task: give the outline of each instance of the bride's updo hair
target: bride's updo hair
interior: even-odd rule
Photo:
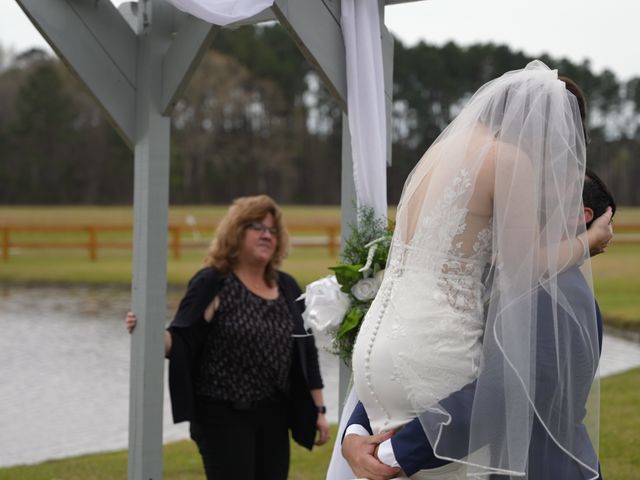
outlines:
[[[519,96],[519,105],[527,111],[535,102],[546,101],[537,95],[537,90],[531,86],[542,80],[535,77],[520,77],[511,76],[510,81],[504,89],[498,91],[484,87],[473,97],[470,103],[476,101],[485,102],[483,110],[479,112],[478,119],[481,123],[495,131],[491,132],[497,136],[499,132],[498,128],[502,125],[505,114]],[[556,77],[564,84],[566,89],[577,101],[585,143],[589,143],[587,124],[587,108],[585,96],[582,90],[575,81],[565,76]],[[491,101],[486,101],[486,95],[492,95]],[[542,111],[548,111],[548,107]]]
[[[568,77],[564,76],[557,77],[564,83],[567,90],[576,97],[578,104],[585,140],[587,144],[589,140],[587,130],[587,111],[586,100],[584,94],[581,89],[577,84],[577,83]]]

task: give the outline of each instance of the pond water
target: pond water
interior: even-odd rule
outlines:
[[[124,316],[130,302],[130,293],[126,290],[101,287],[0,287],[0,350],[2,357],[0,364],[0,466],[37,463],[44,460],[102,451],[125,449],[128,442],[129,374],[130,340],[124,328]],[[604,376],[640,365],[640,344],[605,334],[601,371]],[[338,363],[336,358],[326,351],[327,339],[320,336],[318,340],[329,420],[337,421],[338,399]],[[164,442],[188,438],[187,424],[174,425],[171,420],[169,399],[165,391],[164,416]],[[168,318],[173,312],[181,291],[169,295]]]

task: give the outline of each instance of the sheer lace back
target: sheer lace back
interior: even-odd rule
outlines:
[[[405,202],[399,206],[398,225],[390,254],[389,266],[398,276],[399,272],[419,272],[423,275],[433,275],[449,305],[461,313],[476,313],[482,310],[482,278],[491,257],[492,239],[492,192],[494,181],[494,163],[495,139],[481,130],[474,137],[474,149],[461,164],[457,174],[443,182],[438,163],[447,171],[451,168],[439,154],[441,145],[434,146],[416,168],[405,189]]]

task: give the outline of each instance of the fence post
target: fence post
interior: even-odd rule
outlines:
[[[4,227],[2,230],[2,254],[4,262],[9,260],[10,248],[10,243],[9,238],[10,232],[9,227]]]
[[[88,243],[89,257],[91,261],[95,261],[97,258],[97,240],[96,227],[92,226],[87,227],[88,237]]]
[[[334,257],[337,253],[337,249],[338,247],[336,239],[337,235],[337,231],[335,227],[331,226],[329,227],[328,228],[328,237],[329,235],[328,247],[330,256]]]
[[[171,242],[171,246],[174,259],[179,259],[181,254],[181,226],[172,226],[168,229],[170,229],[172,241]]]

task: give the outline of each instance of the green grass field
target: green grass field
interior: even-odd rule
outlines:
[[[127,451],[114,452],[80,456],[67,459],[48,461],[37,465],[13,467],[4,469],[0,468],[0,480],[119,480],[127,478]],[[195,444],[191,441],[187,440],[164,445],[163,475],[166,480],[200,480],[204,478],[202,463]],[[292,442],[292,454],[289,480],[324,480],[331,455],[332,445],[316,447],[311,453]],[[332,438],[335,438],[335,425],[332,429]]]
[[[637,480],[640,469],[640,419],[636,408],[640,403],[640,368],[625,373],[603,379],[601,386],[601,411],[600,456],[602,464],[603,477],[609,480]],[[118,480],[126,478],[127,460],[127,452],[118,452],[89,455],[60,460],[50,461],[35,465],[0,469],[0,480],[87,480]],[[199,480],[203,478],[202,468],[197,450],[191,441],[182,441],[166,445],[164,449],[164,477],[168,480]],[[316,448],[312,453],[294,445],[289,480],[324,480],[331,453],[331,445]],[[332,428],[332,438],[335,438],[335,428]]]
[[[51,248],[46,250],[14,249],[8,261],[0,261],[0,282],[5,284],[18,283],[84,283],[129,285],[131,277],[131,251],[127,249],[99,249],[97,262],[89,261],[87,249],[66,250]],[[608,324],[623,328],[640,329],[640,245],[615,244],[616,239],[606,254],[593,258],[592,265],[596,295]],[[0,225],[126,225],[132,223],[132,211],[130,207],[0,207]],[[338,261],[337,256],[330,256],[327,248],[313,247],[297,247],[292,249],[282,268],[293,274],[302,285],[330,273],[327,268]],[[203,229],[184,236],[186,242],[192,241],[197,234],[200,239],[198,248],[184,249],[179,261],[169,257],[168,266],[168,281],[171,286],[182,289],[192,274],[200,267],[206,248],[206,243],[213,232]],[[284,206],[285,218],[289,224],[339,224],[340,212],[338,207]],[[170,208],[170,223],[185,224],[186,216],[193,216],[197,226],[216,223],[227,209],[222,206],[180,206]],[[39,241],[51,243],[66,241],[86,241],[86,233],[31,234],[31,233],[12,234],[12,241]],[[640,224],[640,208],[620,208],[614,222]],[[99,241],[131,242],[131,233],[120,232],[100,235]]]

